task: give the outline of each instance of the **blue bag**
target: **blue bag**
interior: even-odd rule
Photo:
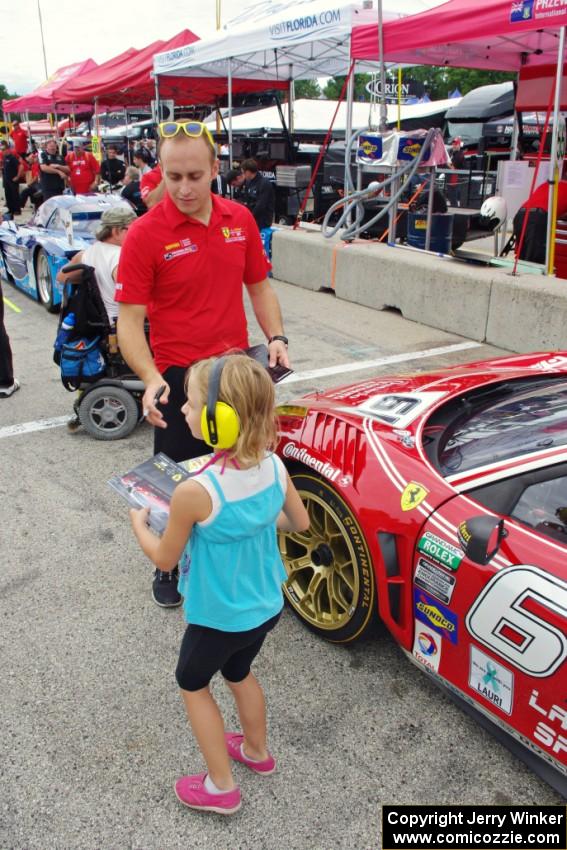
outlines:
[[[84,337],[76,339],[69,343],[62,344],[60,363],[62,382],[66,385],[71,383],[77,385],[83,382],[93,382],[103,375],[106,369],[106,363],[100,348],[101,337],[90,339]]]

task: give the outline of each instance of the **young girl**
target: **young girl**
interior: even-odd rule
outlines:
[[[277,544],[276,530],[301,531],[309,528],[308,514],[280,459],[272,453],[277,441],[274,407],[275,396],[272,381],[261,365],[243,354],[198,362],[189,370],[186,386],[187,400],[182,410],[194,438],[209,439],[211,429],[205,409],[211,404],[209,382],[219,390],[215,398],[233,408],[234,436],[228,436],[229,447],[213,456],[210,466],[176,487],[171,503],[169,522],[162,538],[156,538],[147,527],[148,510],[130,510],[133,530],[144,552],[160,570],[170,571],[180,561],[179,589],[184,597],[184,612],[188,625],[182,641],[176,673],[190,723],[207,765],[207,773],[181,777],[174,787],[178,800],[193,808],[231,815],[241,807],[241,794],[232,777],[230,759],[239,761],[261,776],[275,771],[275,761],[266,748],[266,714],[263,690],[250,670],[268,632],[277,624],[283,605],[281,582],[286,578]],[[223,719],[208,687],[212,678],[219,670],[233,693],[243,732],[225,732]],[[230,427],[218,424],[219,443],[225,446]]]

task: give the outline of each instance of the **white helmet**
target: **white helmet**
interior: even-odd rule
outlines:
[[[501,196],[496,195],[486,199],[483,203],[480,210],[480,215],[486,224],[490,224],[493,230],[507,220],[507,204],[505,199]]]

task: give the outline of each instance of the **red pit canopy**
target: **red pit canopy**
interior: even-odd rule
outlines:
[[[389,62],[516,71],[523,67],[557,61],[558,43],[558,28],[567,25],[567,0],[489,0],[451,0],[426,12],[385,23],[383,28],[385,60]],[[351,57],[357,60],[379,59],[377,24],[354,27],[351,40]]]
[[[153,70],[153,55],[161,51],[177,49],[198,40],[197,36],[189,30],[185,30],[167,41],[157,40],[115,66],[105,63],[87,74],[73,80],[59,92],[60,96],[67,100],[93,101],[95,97],[108,106],[125,106],[150,102],[155,96],[155,81],[150,75]],[[168,96],[168,92],[160,87],[160,97]],[[185,81],[185,92],[189,88]]]
[[[3,101],[3,111],[9,113],[21,113],[30,112],[47,113],[55,111],[56,103],[62,101],[58,96],[60,89],[74,79],[81,75],[89,72],[98,67],[92,58],[60,68],[43,83],[32,92],[19,98]],[[89,111],[90,106],[76,101],[68,104],[62,102],[59,111],[63,112],[82,111]]]
[[[544,111],[548,108],[552,91],[555,81],[557,66],[549,64],[522,68],[519,77],[515,103],[515,110],[523,112]],[[560,111],[567,111],[567,70],[564,65],[561,92],[561,98]]]

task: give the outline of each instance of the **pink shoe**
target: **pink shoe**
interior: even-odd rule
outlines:
[[[211,794],[206,789],[204,783],[207,773],[185,776],[176,781],[174,788],[176,795],[182,803],[194,809],[205,811],[210,811],[225,815],[229,815],[238,811],[241,806],[241,795],[238,787],[221,794]]]
[[[266,760],[259,762],[248,758],[242,753],[241,746],[244,739],[243,735],[239,733],[227,732],[225,735],[226,744],[229,756],[234,760],[242,763],[257,773],[264,775],[268,775],[274,772],[276,768],[276,763],[274,758],[270,754]]]

